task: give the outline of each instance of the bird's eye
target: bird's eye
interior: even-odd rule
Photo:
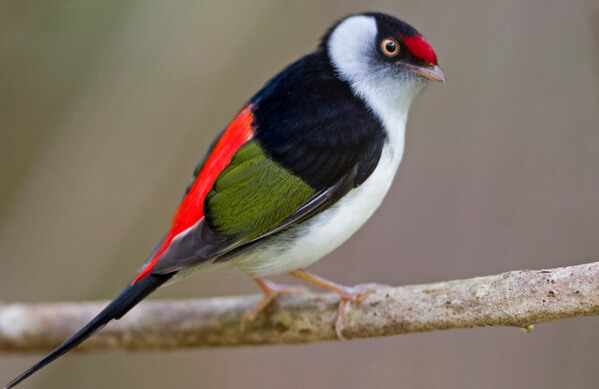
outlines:
[[[389,56],[387,57],[392,57],[396,56],[399,52],[399,45],[397,41],[391,38],[385,38],[381,43],[381,49],[385,55]]]

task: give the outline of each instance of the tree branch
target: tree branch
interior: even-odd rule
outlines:
[[[497,275],[430,284],[381,289],[370,295],[359,305],[353,305],[346,316],[344,334],[346,338],[362,338],[447,329],[486,326],[512,326],[529,329],[533,324],[574,317],[599,315],[599,262],[547,270],[514,271]],[[192,347],[303,343],[336,339],[334,328],[338,299],[335,294],[304,294],[282,296],[243,330],[240,326],[241,316],[260,300],[258,296],[231,297],[174,301],[151,301],[142,303],[121,320],[112,322],[103,330],[81,345],[79,349],[159,349]],[[103,307],[104,303],[8,304],[0,302],[0,351],[45,351],[55,347],[85,324]]]

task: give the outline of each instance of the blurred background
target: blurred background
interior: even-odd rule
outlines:
[[[448,83],[430,86],[415,102],[409,120],[405,158],[392,189],[381,209],[354,238],[309,270],[341,283],[376,282],[399,285],[463,278],[527,268],[550,268],[599,260],[599,5],[591,0],[561,1],[364,1],[352,0],[287,2],[266,0],[239,3],[211,1],[167,2],[133,0],[0,3],[0,299],[4,301],[48,301],[106,299],[114,297],[135,273],[167,227],[194,166],[210,142],[252,94],[284,66],[312,50],[329,24],[350,13],[371,10],[387,12],[412,23],[435,47]],[[150,352],[72,353],[30,379],[21,388],[364,388],[596,388],[599,381],[599,318],[579,318],[539,325],[528,335],[515,328],[482,328],[310,345]],[[152,298],[177,298],[258,293],[254,284],[237,273],[220,271],[194,277],[156,293]],[[0,354],[0,383],[4,383],[38,359],[39,355]]]

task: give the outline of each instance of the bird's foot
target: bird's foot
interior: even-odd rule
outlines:
[[[254,280],[263,291],[263,296],[256,306],[243,316],[241,323],[242,331],[248,322],[253,321],[258,314],[262,311],[275,299],[279,296],[292,293],[305,293],[309,290],[305,288],[297,286],[281,285],[275,283],[261,278],[255,278]]]
[[[356,304],[359,304],[366,299],[368,295],[376,291],[377,289],[389,287],[388,285],[373,283],[368,283],[366,284],[359,284],[351,287],[338,285],[334,292],[338,294],[340,298],[337,317],[335,323],[335,331],[338,338],[343,341],[347,340],[342,333],[344,326],[344,322],[345,316],[352,302]]]
[[[345,339],[342,334],[345,315],[349,307],[352,302],[359,304],[371,293],[380,288],[385,288],[390,286],[386,285],[373,283],[363,284],[359,284],[352,287],[341,285],[327,280],[320,277],[301,270],[296,270],[289,273],[291,275],[326,289],[334,292],[338,294],[340,298],[340,302],[338,310],[337,318],[335,322],[335,330],[336,334],[340,340],[345,341]]]

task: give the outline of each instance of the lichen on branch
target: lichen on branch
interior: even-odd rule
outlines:
[[[599,316],[599,262],[545,270],[520,270],[496,275],[444,282],[379,289],[370,295],[359,305],[352,305],[346,316],[343,334],[346,339],[363,338],[448,329],[488,326],[511,326],[529,329],[534,324],[581,316]],[[338,297],[333,294],[317,294],[308,293],[281,296],[253,321],[241,329],[240,322],[244,314],[258,302],[259,296],[224,297],[218,298],[143,302],[120,320],[112,322],[77,348],[81,350],[120,349],[154,350],[176,348],[305,343],[337,339],[334,327],[337,311]],[[0,352],[46,351],[56,347],[80,328],[102,309],[104,302],[42,304],[0,303]]]

